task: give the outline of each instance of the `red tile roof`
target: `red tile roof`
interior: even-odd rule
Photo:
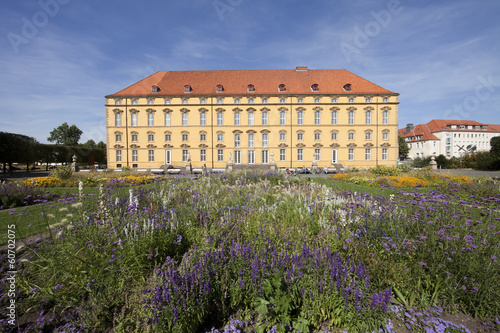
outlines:
[[[406,128],[400,129],[398,130],[398,134],[404,137],[411,137],[415,138],[411,142],[421,141],[434,140],[439,140],[429,129],[427,125],[423,124],[425,125],[419,124],[421,125],[416,125],[413,130],[412,130],[406,134],[405,135]],[[421,138],[417,139],[415,139],[419,136],[423,136]]]
[[[357,95],[369,94],[398,95],[344,69],[310,70],[302,67],[297,70],[226,70],[204,71],[160,71],[118,92],[106,97],[132,96],[167,95],[248,95],[247,89],[250,84],[254,85],[256,95],[297,94],[312,94]],[[224,87],[224,92],[217,92],[215,87],[220,84]],[[278,88],[280,84],[286,85],[286,91],[280,92]],[[319,90],[313,92],[310,87],[314,84],[318,84]],[[343,86],[351,83],[351,91],[344,91]],[[188,84],[193,90],[189,93],[185,93],[184,88]],[[155,85],[159,87],[159,93],[152,93],[152,88]]]

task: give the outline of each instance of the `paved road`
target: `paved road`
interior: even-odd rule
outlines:
[[[485,177],[500,178],[500,171],[484,171],[480,170],[464,169],[443,169],[439,171],[441,172],[453,175],[461,175],[469,177],[476,177],[481,176]]]

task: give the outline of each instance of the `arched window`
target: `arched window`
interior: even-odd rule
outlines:
[[[284,84],[280,84],[279,87],[278,86],[280,92],[282,92],[286,91],[286,86]]]
[[[247,90],[249,92],[254,92],[255,90],[255,88],[253,84],[249,84]]]
[[[191,86],[187,85],[185,85],[184,88],[184,92],[186,93],[190,93],[192,90]]]
[[[216,91],[219,92],[223,92],[224,90],[223,86],[219,84],[218,86],[217,84]]]
[[[311,86],[311,90],[314,91],[319,91],[319,87],[318,84],[314,84]]]
[[[352,89],[351,84],[345,84],[343,87],[344,90],[347,91],[351,91]]]

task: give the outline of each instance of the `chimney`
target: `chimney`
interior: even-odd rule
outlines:
[[[413,130],[414,128],[414,127],[413,123],[409,123],[409,125],[408,123],[405,130],[405,134],[407,134]]]
[[[308,69],[308,67],[306,66],[297,66],[296,69],[296,71],[307,71]]]

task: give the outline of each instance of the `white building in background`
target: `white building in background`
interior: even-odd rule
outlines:
[[[484,124],[469,120],[431,120],[429,123],[416,125],[409,124],[404,128],[398,130],[398,134],[404,137],[410,148],[409,157],[413,159],[421,157],[444,155],[449,158],[454,157],[459,157],[469,151],[490,151],[490,141],[492,137],[500,136],[500,125]]]

